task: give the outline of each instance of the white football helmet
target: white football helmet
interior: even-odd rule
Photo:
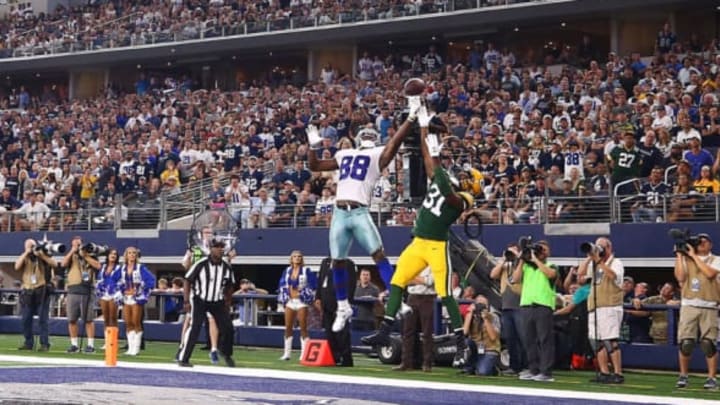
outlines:
[[[355,142],[359,150],[360,149],[373,148],[379,145],[380,139],[380,134],[372,128],[364,128],[358,132],[356,137]]]

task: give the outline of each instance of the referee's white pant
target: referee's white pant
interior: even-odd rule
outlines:
[[[232,356],[233,350],[234,328],[231,321],[229,311],[224,301],[207,302],[197,297],[193,297],[191,301],[191,316],[190,325],[182,339],[185,343],[180,352],[179,357],[180,362],[187,363],[191,356],[206,317],[206,312],[208,312],[214,317],[219,331],[218,348],[219,352],[225,356]]]

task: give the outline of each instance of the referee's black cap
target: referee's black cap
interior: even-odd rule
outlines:
[[[210,242],[210,247],[225,247],[225,242],[219,239],[212,239]]]

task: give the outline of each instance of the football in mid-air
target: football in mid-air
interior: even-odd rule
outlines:
[[[426,87],[425,83],[422,79],[418,78],[409,78],[405,83],[403,87],[404,94],[407,96],[416,96],[422,94]]]

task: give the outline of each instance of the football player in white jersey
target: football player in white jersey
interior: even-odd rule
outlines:
[[[319,160],[314,149],[322,140],[315,125],[309,125],[307,131],[308,138],[311,148],[308,154],[308,163],[311,171],[330,171],[339,170],[335,203],[329,234],[329,240],[333,271],[334,282],[338,307],[332,329],[336,333],[342,331],[353,312],[348,301],[346,288],[348,275],[345,262],[348,258],[350,248],[353,240],[357,240],[364,249],[370,254],[377,265],[385,285],[389,288],[393,270],[391,265],[385,255],[380,234],[369,213],[369,207],[372,196],[373,188],[382,172],[394,158],[405,136],[412,131],[417,112],[421,104],[420,96],[408,97],[409,114],[407,119],[385,146],[377,146],[380,137],[378,133],[372,129],[366,128],[359,131],[356,138],[357,149],[346,149],[338,150],[334,158]]]

